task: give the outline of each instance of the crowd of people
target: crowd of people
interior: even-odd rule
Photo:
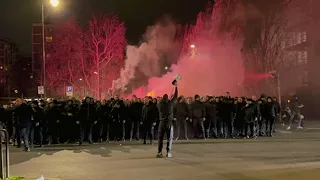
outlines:
[[[159,113],[160,105],[163,97],[152,98],[154,97],[137,98],[134,94],[131,99],[122,99],[117,95],[110,99],[96,100],[87,96],[83,101],[72,99],[65,101],[60,101],[54,100],[47,102],[42,100],[26,102],[25,100],[19,99],[12,105],[1,109],[1,126],[9,131],[10,142],[19,147],[24,144],[24,148],[27,152],[36,145],[39,146],[72,142],[77,142],[80,146],[85,139],[90,143],[109,141],[139,140],[141,138],[144,144],[151,143],[151,145],[153,140],[158,138],[159,121],[163,113]],[[259,136],[264,136],[273,137],[275,122],[279,117],[280,111],[280,104],[275,97],[268,97],[263,94],[257,99],[254,95],[252,98],[242,97],[231,97],[230,93],[226,93],[226,95],[217,97],[211,96],[200,97],[198,94],[193,97],[186,97],[182,96],[172,99],[173,107],[173,114],[172,121],[174,134],[169,135],[167,134],[168,138],[180,139],[199,138],[203,139],[212,138],[256,138]],[[289,114],[290,123],[296,116],[300,117],[298,104],[298,100],[292,100],[290,105],[293,113]],[[291,123],[288,128],[290,129]]]

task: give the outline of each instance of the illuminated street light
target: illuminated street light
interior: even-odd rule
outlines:
[[[94,72],[94,74],[99,74],[96,72]]]
[[[168,67],[166,65],[165,70],[168,70]]]
[[[80,78],[79,80],[82,81],[84,79]]]
[[[54,7],[57,7],[59,4],[59,0],[50,0],[50,4]]]
[[[190,48],[193,48],[191,49],[195,48],[195,46],[193,43],[191,46],[190,44]]]
[[[3,66],[1,66],[0,69],[3,69]]]
[[[41,20],[42,28],[42,51],[43,69],[43,85],[42,83],[43,89],[43,94],[45,100],[46,98],[46,78],[45,80],[46,74],[46,58],[45,41],[45,23],[44,16],[45,18],[44,8],[44,4],[42,4],[41,8],[41,12],[42,22]],[[59,0],[50,0],[50,3],[53,7],[57,7],[59,4]]]

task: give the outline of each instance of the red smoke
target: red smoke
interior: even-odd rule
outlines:
[[[216,12],[208,11],[205,13],[200,13],[198,17],[196,25],[185,30],[186,34],[183,40],[183,45],[180,57],[177,64],[172,65],[169,69],[169,72],[161,77],[156,74],[153,76],[148,76],[149,80],[146,86],[136,89],[133,93],[140,97],[146,96],[148,94],[154,96],[161,96],[166,93],[168,94],[172,92],[173,87],[171,83],[177,74],[181,75],[183,79],[178,82],[179,86],[179,95],[192,96],[196,94],[203,95],[223,95],[226,91],[230,92],[234,95],[242,93],[242,84],[244,77],[244,71],[241,53],[242,39],[233,37],[227,33],[223,34],[223,35],[218,32],[218,27],[220,22],[218,18],[215,18]],[[162,29],[155,25],[157,37],[163,41],[157,41],[155,48],[162,44],[159,42],[170,42],[162,40],[169,39],[165,36],[169,34],[160,32],[158,30],[164,30],[167,28]],[[167,52],[176,51],[176,50],[166,44],[159,47],[163,47]],[[150,67],[147,62],[144,66],[146,68]],[[135,58],[128,56],[129,60]],[[157,61],[157,65],[162,63]],[[163,59],[159,58],[158,60],[160,61]],[[152,49],[149,45],[149,50]],[[163,68],[163,66],[159,66],[158,67]]]

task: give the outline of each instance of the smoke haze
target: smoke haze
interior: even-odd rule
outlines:
[[[179,44],[175,40],[177,29],[176,24],[167,17],[164,18],[155,25],[148,27],[144,36],[144,41],[139,47],[133,46],[128,46],[126,51],[127,57],[125,67],[121,72],[119,79],[115,81],[114,85],[114,89],[118,91],[125,92],[132,87],[134,87],[139,84],[137,74],[144,76],[147,79],[151,77],[159,77],[163,75],[163,69],[167,66],[172,64],[175,60],[179,54]]]
[[[115,82],[115,89],[125,91],[131,81],[134,81],[137,70],[141,72],[149,78],[148,83],[144,86],[135,89],[132,93],[142,98],[147,95],[160,96],[165,93],[170,93],[173,87],[171,83],[177,73],[183,77],[179,82],[179,95],[192,96],[196,94],[205,95],[223,95],[228,91],[234,95],[242,93],[242,83],[244,76],[244,72],[241,51],[243,41],[240,37],[235,38],[226,33],[222,35],[218,31],[219,21],[210,14],[200,14],[196,25],[188,30],[182,41],[182,47],[174,40],[177,33],[177,25],[167,19],[165,25],[160,23],[148,28],[145,35],[146,41],[139,47],[135,47],[129,46],[127,50],[127,59],[125,68],[121,73],[121,77]],[[172,64],[175,59],[166,59],[161,56],[170,54],[172,58],[176,53],[180,54],[177,64]],[[165,64],[172,65],[166,73],[163,75]]]

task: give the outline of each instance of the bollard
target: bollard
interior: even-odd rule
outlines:
[[[9,140],[8,133],[6,129],[1,129],[0,132],[1,133],[2,132],[4,133],[5,139],[5,156],[6,154],[5,167],[3,162],[3,158],[2,141],[2,137],[0,133],[0,149],[1,150],[0,155],[0,169],[1,167],[0,177],[3,179],[9,178]],[[5,168],[6,168],[6,172],[4,173],[4,166]]]

